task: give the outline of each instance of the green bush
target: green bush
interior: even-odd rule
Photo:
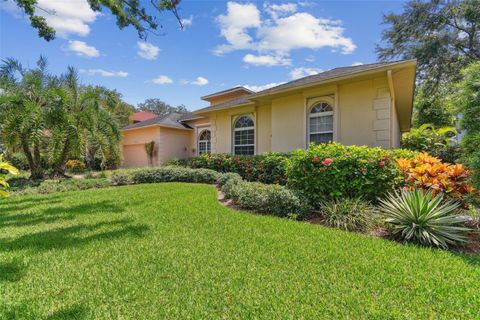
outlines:
[[[243,180],[242,179],[240,175],[236,173],[232,173],[231,172],[227,173],[221,174],[217,181],[217,184],[221,187],[222,187],[231,180],[234,182],[238,182]]]
[[[244,179],[248,181],[256,181],[266,183],[271,183],[286,184],[286,160],[289,156],[289,154],[279,153],[264,153],[264,154],[252,156],[240,156],[228,154],[206,154],[190,159],[189,166],[193,168],[205,168],[214,170],[222,173],[229,172],[233,172],[238,174]]]
[[[387,224],[392,227],[392,234],[400,239],[405,241],[414,242],[424,245],[446,248],[451,245],[456,245],[461,244],[467,241],[467,234],[470,229],[465,227],[465,223],[470,219],[466,216],[462,216],[458,215],[459,204],[450,200],[444,201],[443,195],[439,194],[434,197],[431,191],[425,192],[421,190],[415,189],[411,191],[404,190],[399,194],[391,194],[385,199],[381,201],[380,209],[385,218]]]
[[[310,209],[301,198],[292,191],[285,187],[277,184],[265,184],[258,182],[250,182],[244,181],[232,175],[223,185],[222,191],[227,199],[231,199],[235,205],[240,208],[250,210],[261,213],[270,214],[281,217],[285,217],[298,216],[303,217],[310,212]]]
[[[327,226],[341,229],[347,231],[353,231],[364,232],[370,229],[374,226],[377,219],[377,214],[373,206],[366,202],[358,198],[348,198],[344,199],[326,201],[321,204],[319,213],[320,221],[323,224]]]
[[[116,172],[112,172],[112,174],[110,178],[112,185],[116,186],[127,185],[132,183],[132,174],[129,173],[125,171],[114,171]]]
[[[317,206],[325,200],[347,198],[362,198],[368,201],[376,202],[378,197],[391,190],[396,186],[402,183],[403,179],[394,161],[400,157],[412,158],[413,152],[405,150],[386,150],[379,148],[371,148],[364,146],[346,146],[336,143],[312,145],[306,150],[299,149],[294,151],[288,161],[287,172],[289,187],[298,191],[309,200],[312,205]]]
[[[185,159],[182,159],[174,158],[164,163],[164,166],[179,166],[184,167],[188,166],[188,164],[189,160]]]
[[[137,170],[133,175],[133,183],[147,183],[170,182],[187,182],[206,183],[213,184],[217,182],[221,174],[213,170],[205,169],[195,169],[171,166],[167,166],[163,167],[142,169]]]
[[[414,151],[425,152],[429,153],[431,155],[439,158],[446,162],[453,163],[457,161],[460,156],[458,148],[456,145],[456,136],[457,132],[455,128],[451,127],[445,127],[437,129],[432,125],[428,124],[424,124],[418,128],[411,129],[410,132],[403,134],[401,144],[402,148]]]

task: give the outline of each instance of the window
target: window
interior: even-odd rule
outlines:
[[[238,118],[234,123],[233,130],[233,153],[236,155],[253,155],[255,147],[255,135],[254,122],[251,117],[244,115]]]
[[[331,105],[325,102],[317,102],[311,109],[308,117],[309,125],[309,142],[312,142],[316,144],[327,143],[333,141],[333,114],[334,116],[333,108]]]
[[[206,153],[210,153],[211,151],[211,134],[210,130],[204,130],[200,133],[198,143],[198,151],[199,155]]]

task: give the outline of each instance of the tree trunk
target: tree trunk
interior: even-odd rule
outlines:
[[[65,164],[67,160],[69,154],[70,148],[70,140],[68,137],[65,141],[65,143],[61,153],[60,157],[54,167],[53,172],[54,176],[65,176]]]
[[[31,174],[30,178],[33,179],[43,179],[44,176],[43,169],[41,166],[40,154],[39,153],[38,147],[37,145],[35,152],[34,150],[35,155],[33,156],[32,156],[28,143],[25,139],[22,139],[21,143],[23,152],[25,155],[27,159],[29,166]]]

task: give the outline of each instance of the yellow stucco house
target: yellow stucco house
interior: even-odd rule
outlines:
[[[349,145],[363,145],[390,148],[399,146],[401,133],[410,130],[416,71],[416,60],[406,60],[337,68],[293,81],[255,93],[243,87],[237,87],[201,97],[211,105],[188,114],[172,114],[166,117],[160,117],[129,125],[123,129],[122,143],[124,167],[146,167],[150,161],[145,150],[145,144],[154,141],[155,146],[152,161],[155,166],[174,158],[188,158],[205,152],[249,155],[267,152],[288,152],[297,148],[306,148],[310,142],[318,143],[336,141]]]

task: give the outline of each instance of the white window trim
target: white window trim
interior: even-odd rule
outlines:
[[[203,128],[198,132],[197,137],[197,155],[198,157],[201,153],[200,152],[200,144],[201,142],[205,142],[210,145],[210,154],[211,152],[211,136],[212,132],[211,132],[210,128]],[[206,131],[210,131],[210,140],[200,140],[200,136]]]
[[[307,149],[311,142],[311,134],[325,134],[329,133],[332,134],[332,142],[336,140],[337,125],[336,127],[337,118],[336,120],[337,115],[335,103],[333,98],[329,96],[323,96],[325,97],[320,97],[312,99],[308,102],[308,108],[306,109],[307,113],[306,117],[307,121],[306,139],[306,147]],[[310,132],[310,118],[324,117],[325,116],[333,116],[333,130],[328,131],[314,132]],[[329,104],[333,109],[332,111],[317,113],[312,114],[311,111],[317,104],[322,102]]]
[[[255,118],[253,114],[243,114],[236,116],[233,120],[232,125],[233,128],[232,133],[233,131],[232,138],[232,151],[231,151],[233,155],[236,155],[235,151],[235,147],[248,147],[253,146],[254,151],[252,155],[256,155],[256,134],[255,126],[256,122]],[[235,132],[240,131],[244,131],[247,130],[253,130],[254,132],[254,143],[252,144],[242,144],[236,145],[235,142]],[[248,117],[253,121],[254,125],[254,126],[239,128],[235,128],[235,125],[238,120],[239,119],[244,116]]]

